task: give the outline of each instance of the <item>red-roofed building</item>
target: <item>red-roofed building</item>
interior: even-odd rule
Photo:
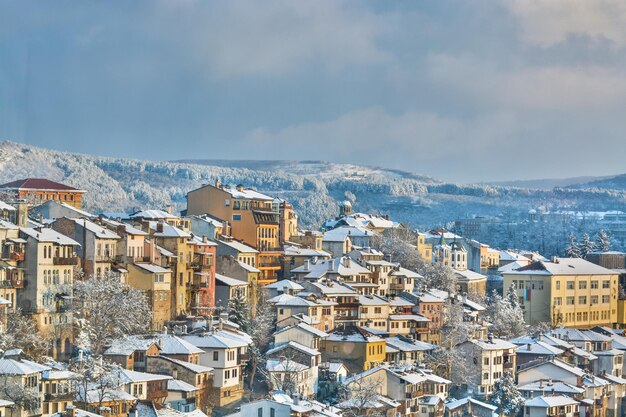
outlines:
[[[28,178],[14,181],[0,185],[0,191],[16,192],[16,198],[25,199],[36,204],[48,201],[56,201],[61,203],[65,203],[76,208],[82,208],[82,197],[85,191],[74,188],[70,186],[42,178]]]

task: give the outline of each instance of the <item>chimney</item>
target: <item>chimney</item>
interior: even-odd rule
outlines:
[[[236,186],[236,190],[240,192],[244,191],[244,186],[242,184],[239,184]]]
[[[304,269],[305,271],[309,271],[310,267],[310,262],[308,259],[304,261]]]
[[[185,324],[184,326],[183,324],[182,331],[183,334],[187,334],[188,330],[188,326]]]
[[[539,382],[539,388],[543,389],[541,388],[543,388],[543,379],[540,379]]]
[[[166,206],[166,210],[165,210],[168,214],[172,214],[173,208],[171,204],[170,204]]]
[[[531,351],[531,345],[529,342],[527,345],[527,350],[530,351]]]
[[[222,185],[220,180],[218,179],[216,179],[215,183],[215,187],[218,188],[222,188]]]
[[[351,258],[347,256],[345,257],[342,258],[342,259],[344,267],[349,268],[350,268],[351,264]]]
[[[162,233],[164,229],[164,226],[162,222],[160,221],[159,221],[156,226],[156,232],[158,233]]]
[[[332,271],[333,269],[333,261],[334,260],[330,259],[328,261],[328,271]]]
[[[163,326],[162,330],[162,334],[165,335],[169,334],[168,333],[168,329],[167,326]]]
[[[488,341],[489,343],[493,343],[494,336],[493,333],[488,333]]]
[[[558,257],[556,256],[552,256],[551,258],[551,262],[557,264],[559,263]]]
[[[208,237],[206,236],[202,236],[202,242],[204,243],[208,243]]]

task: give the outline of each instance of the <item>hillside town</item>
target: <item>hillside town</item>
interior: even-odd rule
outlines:
[[[520,248],[495,248],[476,240],[470,221],[448,229],[415,230],[385,215],[358,212],[350,200],[339,202],[339,212],[314,229],[299,226],[298,214],[288,200],[264,194],[244,184],[222,184],[218,179],[186,193],[187,207],[179,213],[171,207],[144,207],[131,212],[89,213],[83,206],[85,191],[46,178],[23,178],[0,185],[0,417],[201,417],[210,416],[257,417],[386,416],[434,417],[499,416],[617,417],[625,415],[626,379],[626,253],[611,250],[611,234],[603,231],[568,243],[567,258]]]

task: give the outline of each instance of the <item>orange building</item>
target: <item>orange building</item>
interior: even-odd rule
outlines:
[[[15,193],[17,198],[27,200],[34,205],[38,205],[48,201],[55,201],[67,204],[76,208],[82,208],[82,203],[84,191],[74,188],[70,186],[46,179],[38,178],[28,178],[10,182],[0,185],[0,191],[10,192]]]
[[[281,224],[279,208],[275,206],[275,202],[273,198],[251,189],[247,189],[242,185],[238,185],[234,188],[222,185],[219,181],[212,185],[206,185],[187,194],[187,215],[198,215],[207,214],[211,216],[228,222],[231,226],[231,236],[255,248],[259,251],[257,267],[261,272],[259,284],[265,285],[275,281],[281,268],[280,228]],[[285,214],[285,205],[282,212]],[[291,221],[295,220],[292,214]],[[286,225],[292,222],[283,222]]]

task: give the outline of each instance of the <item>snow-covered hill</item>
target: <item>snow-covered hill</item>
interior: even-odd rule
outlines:
[[[318,227],[324,219],[334,216],[338,210],[337,202],[347,198],[353,201],[356,210],[386,214],[410,226],[424,228],[443,225],[458,218],[478,215],[485,216],[499,216],[520,221],[526,219],[528,210],[540,207],[550,210],[596,210],[623,209],[626,205],[626,192],[622,190],[557,188],[546,190],[476,184],[462,185],[446,183],[435,179],[405,172],[356,165],[327,163],[320,161],[197,161],[165,162],[103,157],[57,151],[6,141],[0,143],[0,181],[4,182],[25,177],[46,177],[86,190],[85,207],[92,211],[128,211],[140,207],[162,207],[171,204],[180,209],[184,208],[186,192],[219,178],[225,184],[243,184],[269,194],[286,198],[293,203],[304,225]]]

